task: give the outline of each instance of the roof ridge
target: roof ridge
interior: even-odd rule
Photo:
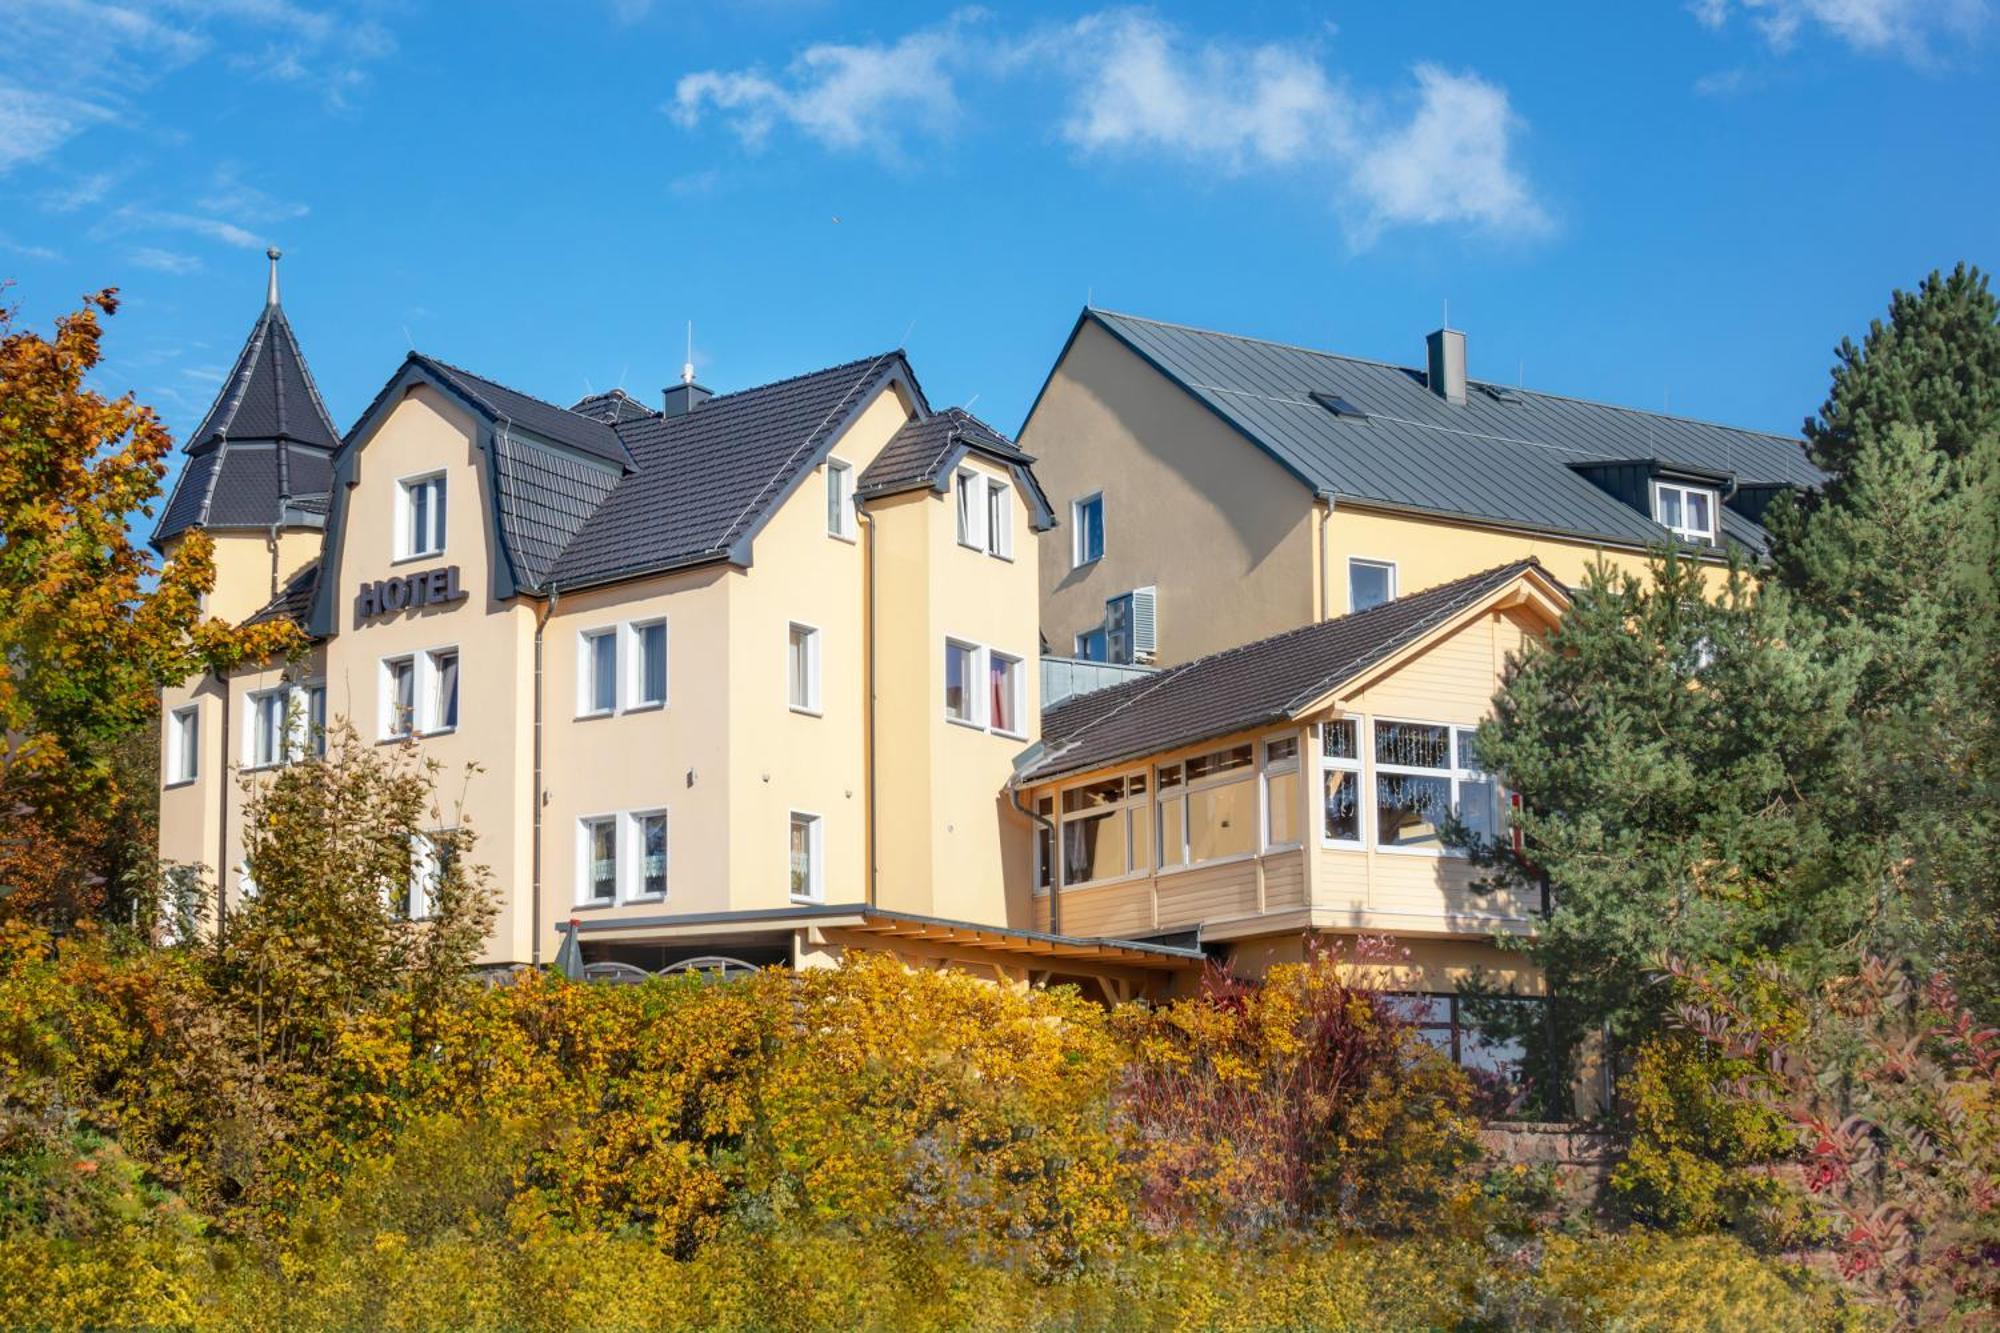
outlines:
[[[904,355],[904,349],[899,346],[878,354],[858,358],[775,380],[713,395],[704,402],[703,406],[791,384],[865,364],[877,364],[888,359]]]
[[[1086,313],[1117,318],[1213,337],[1268,346],[1333,360],[1373,366],[1423,376],[1427,373],[1419,368],[1392,361],[1337,352],[1255,335],[1234,333],[1098,307],[1085,306]],[[1506,385],[1500,381],[1475,380],[1468,377],[1468,386],[1490,386],[1525,395],[1735,432],[1803,446],[1802,440],[1775,432],[1667,412],[1656,412],[1627,405],[1546,390]]]
[[[296,363],[307,388],[311,403],[335,442],[334,449],[338,449],[343,436],[326,407],[310,368],[309,363],[298,344],[298,338],[283,310],[282,305],[272,307],[290,340]],[[317,448],[325,448],[286,436],[294,442]]]
[[[557,411],[600,425],[607,424],[573,411],[539,395],[527,392],[493,378],[444,360],[436,356],[413,349],[410,355],[456,375],[463,376],[533,401]],[[482,405],[497,416],[508,416],[493,404],[482,401]]]

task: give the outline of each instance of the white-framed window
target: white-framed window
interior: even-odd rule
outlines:
[[[823,868],[823,821],[819,815],[793,810],[789,816],[788,845],[788,872],[790,897],[796,901],[819,901],[824,895]]]
[[[633,812],[628,818],[632,840],[632,883],[624,896],[631,901],[658,901],[666,899],[668,882],[668,813],[663,809]]]
[[[813,626],[793,621],[788,628],[786,669],[788,705],[793,711],[814,715],[821,713],[821,663],[820,630]]]
[[[167,729],[167,785],[171,787],[193,782],[199,777],[199,703],[192,703],[172,710],[169,714]]]
[[[255,899],[259,894],[259,887],[252,873],[249,859],[245,857],[237,865],[238,891],[239,901]]]
[[[1024,735],[1023,724],[1025,672],[1021,659],[996,651],[989,651],[987,655],[988,705],[988,722],[991,730],[997,733],[1017,737]]]
[[[1072,501],[1072,547],[1073,567],[1079,568],[1101,559],[1105,549],[1105,527],[1104,496],[1100,492]]]
[[[1260,848],[1259,809],[1260,777],[1254,744],[1244,742],[1158,768],[1162,870],[1225,861],[1255,854]]]
[[[1375,845],[1384,850],[1418,849],[1428,851],[1443,850],[1442,829],[1453,812],[1473,832],[1489,837],[1498,827],[1497,787],[1477,766],[1472,728],[1430,723],[1377,719],[1372,724],[1375,779],[1374,820]]]
[[[618,670],[617,631],[614,626],[580,631],[578,638],[578,715],[586,718],[612,713],[618,705]]]
[[[1655,481],[1652,485],[1655,520],[1685,541],[1715,543],[1715,493],[1712,489]]]
[[[452,865],[455,854],[454,842],[448,835],[452,830],[440,830],[434,833],[412,834],[410,873],[393,908],[395,915],[401,920],[420,921],[428,919],[434,914],[441,886]]]
[[[416,732],[416,712],[418,703],[416,661],[411,655],[384,659],[382,663],[382,734],[385,738],[410,737]]]
[[[978,645],[947,639],[944,649],[945,713],[948,720],[975,727],[982,725],[979,709],[979,661],[981,654]]]
[[[663,618],[629,623],[626,627],[629,655],[628,673],[629,685],[628,710],[664,707],[668,699],[667,623]]]
[[[1264,816],[1264,850],[1295,847],[1301,843],[1302,794],[1300,788],[1299,742],[1296,735],[1267,737],[1262,743]]]
[[[1320,760],[1320,835],[1323,846],[1360,847],[1364,841],[1364,808],[1362,798],[1362,756],[1359,718],[1347,717],[1324,721],[1318,728]]]
[[[441,472],[402,479],[399,484],[401,494],[397,517],[397,558],[406,559],[438,555],[444,551],[446,538],[446,476]]]
[[[1152,844],[1152,807],[1149,802],[1147,774],[1140,772],[1091,781],[1060,792],[1059,821],[1061,855],[1060,876],[1064,887],[1118,879],[1146,872]]]
[[[1107,631],[1101,626],[1076,634],[1074,638],[1074,654],[1077,658],[1088,661],[1101,662],[1108,661],[1109,646]]]
[[[827,530],[829,535],[845,540],[854,540],[856,523],[854,504],[855,483],[852,465],[839,459],[829,458],[825,464],[826,482]]]
[[[281,686],[252,692],[247,697],[250,724],[246,744],[245,766],[251,768],[273,767],[284,763],[291,748],[292,736],[290,688]]]
[[[1393,600],[1396,596],[1396,566],[1394,562],[1351,557],[1348,562],[1349,582],[1349,612],[1360,612]]]
[[[1013,555],[1013,521],[1012,488],[1007,484],[988,477],[985,482],[986,496],[986,550],[991,556],[1010,560]]]
[[[457,729],[459,718],[459,652],[454,647],[432,650],[426,654],[426,675],[428,679],[420,728],[426,733],[446,732]]]
[[[985,550],[987,541],[986,531],[985,478],[975,470],[967,468],[956,471],[954,478],[956,533],[959,544],[972,549]]]
[[[615,815],[586,816],[578,821],[577,866],[577,903],[585,906],[608,905],[616,903],[619,886],[619,818]]]

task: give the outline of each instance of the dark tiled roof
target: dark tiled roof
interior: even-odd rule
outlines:
[[[420,353],[411,353],[409,358],[431,370],[492,417],[502,419],[553,442],[626,467],[632,460],[609,422],[575,413]]]
[[[571,405],[568,411],[612,424],[642,419],[660,414],[658,409],[651,408],[633,398],[620,388],[590,395]]]
[[[157,544],[194,527],[264,527],[284,519],[281,497],[328,490],[332,456],[340,442],[280,305],[268,304],[260,314],[214,404],[187,443],[187,459],[152,540]]]
[[[1003,435],[962,408],[951,407],[930,416],[909,421],[890,440],[860,476],[858,488],[862,495],[886,494],[936,484],[940,472],[965,447],[1009,463],[1029,463],[1033,460]]]
[[[1090,309],[1083,319],[1093,320],[1266,450],[1305,484],[1334,496],[1618,543],[1652,546],[1667,539],[1664,529],[1573,470],[1574,463],[1639,458],[1726,473],[1746,483],[1773,482],[1808,488],[1822,481],[1797,439],[1473,381],[1464,404],[1450,404],[1429,390],[1423,371]],[[1756,551],[1767,542],[1761,527],[1730,511],[1723,512],[1724,536]],[[1330,411],[1322,399],[1342,398],[1360,414]]]
[[[1282,720],[1540,565],[1531,558],[1459,579],[1355,614],[1318,623],[1198,659],[1131,682],[1071,698],[1043,713],[1042,752],[1016,778],[1027,783],[1121,762]]]
[[[621,423],[616,430],[637,464],[587,520],[553,569],[558,585],[572,587],[723,556],[761,521],[827,441],[892,373],[909,373],[900,351],[891,351],[798,377],[709,399],[689,413]]]
[[[248,618],[244,624],[253,625],[287,619],[304,626],[316,591],[321,565],[316,559],[293,577],[272,600]]]

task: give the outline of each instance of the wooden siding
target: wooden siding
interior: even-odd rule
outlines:
[[[1061,901],[1061,933],[1075,936],[1120,938],[1214,922],[1242,920],[1264,913],[1292,912],[1306,905],[1303,853],[1294,849],[1158,875],[1064,889]],[[1051,930],[1048,897],[1036,898],[1034,929]],[[1260,908],[1260,877],[1264,902]]]

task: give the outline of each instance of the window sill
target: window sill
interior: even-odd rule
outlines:
[[[1158,873],[1162,877],[1187,873],[1193,871],[1246,863],[1256,860],[1260,854],[1255,852],[1251,852],[1182,865],[1162,868]]]
[[[986,553],[992,558],[1008,563],[1013,563],[1015,558],[1012,554],[989,550]]]
[[[1376,844],[1371,849],[1382,854],[1462,860],[1467,859],[1466,853],[1462,850],[1436,846],[1397,846]]]
[[[194,777],[177,779],[164,782],[161,790],[168,791],[184,788],[195,785],[199,780],[199,774]]]
[[[382,745],[413,743],[419,738],[416,732],[395,734],[378,737],[375,744]]]
[[[391,562],[392,567],[405,565],[427,560],[433,560],[443,557],[445,551],[441,548],[434,551],[419,552],[411,553],[394,557]]]
[[[1072,571],[1082,570],[1101,562],[1103,556],[1101,555],[1084,560],[1074,561],[1071,567]]]
[[[1083,890],[1093,890],[1142,882],[1153,877],[1155,872],[1148,870],[1129,872],[1120,876],[1100,878],[1082,882],[1066,882],[1061,887],[1064,892]]]
[[[239,766],[239,771],[243,773],[258,773],[275,771],[286,766],[282,760],[260,763],[244,763]]]
[[[626,714],[657,712],[663,711],[666,707],[666,700],[651,702],[644,702],[627,705],[622,711]]]
[[[1028,738],[1024,733],[1000,728],[991,728],[991,734],[999,738],[1015,741],[1025,742]]]
[[[1361,840],[1343,840],[1322,838],[1319,844],[1321,849],[1326,850],[1361,852],[1368,850],[1366,842]]]
[[[945,720],[952,725],[976,732],[984,732],[989,729],[975,720],[958,718],[947,714]]]
[[[962,548],[981,554],[986,554],[986,548],[983,542],[974,543],[961,537],[957,539],[956,544]]]
[[[587,721],[611,717],[615,715],[616,709],[600,709],[577,713],[574,717],[575,721]]]
[[[459,727],[455,726],[428,729],[416,734],[426,739],[452,735],[457,731]]]
[[[666,902],[668,896],[664,893],[652,894],[635,895],[623,900],[624,905],[659,904]]]
[[[854,533],[840,532],[829,530],[827,534],[829,538],[839,541],[845,544],[852,545],[858,544],[858,535]]]
[[[573,904],[572,910],[579,911],[603,911],[615,908],[619,904],[614,900],[591,900]]]
[[[816,718],[824,717],[822,710],[816,707],[799,706],[795,704],[788,706],[788,711],[797,715]]]
[[[789,902],[794,905],[814,905],[822,902],[824,897],[817,895],[804,896],[793,894],[789,896]]]

